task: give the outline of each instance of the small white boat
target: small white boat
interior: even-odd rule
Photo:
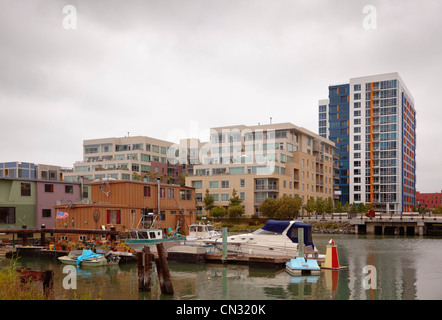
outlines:
[[[214,229],[216,228],[210,224],[194,223],[189,226],[189,234],[186,238],[186,242],[189,241],[193,241],[202,239],[215,238],[220,237],[221,233]]]
[[[89,248],[88,250],[76,250],[70,251],[67,256],[62,256],[58,258],[61,262],[66,264],[73,265],[88,267],[95,266],[101,266],[116,265],[119,263],[120,257],[114,255],[110,252],[105,255],[93,253]]]
[[[318,258],[319,254],[313,243],[311,225],[296,221],[285,221],[269,220],[262,228],[252,233],[233,235],[227,236],[227,251],[246,254],[275,256],[298,257],[298,228],[303,228],[304,239],[303,239],[305,255],[310,258]],[[222,250],[223,242],[222,236],[221,238],[196,240],[208,245],[209,244],[216,246],[217,249]]]

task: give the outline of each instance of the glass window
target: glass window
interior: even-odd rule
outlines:
[[[219,181],[210,181],[209,184],[209,188],[219,188]]]
[[[21,183],[21,196],[31,196],[31,184],[29,183]]]

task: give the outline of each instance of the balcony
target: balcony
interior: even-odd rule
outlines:
[[[255,191],[264,192],[278,192],[279,190],[278,186],[276,185],[255,185]]]

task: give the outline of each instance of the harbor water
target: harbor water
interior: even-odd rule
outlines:
[[[20,257],[17,262],[18,266],[35,270],[54,270],[54,287],[56,299],[64,299],[79,298],[111,300],[424,300],[442,300],[442,238],[353,235],[314,234],[314,241],[320,252],[325,254],[328,241],[332,238],[338,247],[339,264],[348,269],[336,271],[327,270],[316,276],[290,276],[284,269],[263,268],[234,264],[214,264],[210,263],[191,264],[170,262],[169,267],[175,295],[161,295],[155,266],[152,275],[152,291],[141,293],[138,289],[136,263],[122,263],[116,266],[88,268],[77,268],[75,273],[69,274],[60,261],[44,258]],[[0,264],[9,264],[9,259],[1,258]],[[69,275],[75,275],[69,282],[65,279]]]

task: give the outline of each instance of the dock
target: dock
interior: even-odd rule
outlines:
[[[285,268],[285,263],[289,261],[294,257],[274,256],[257,255],[243,254],[228,254],[227,258],[223,259],[222,253],[217,254],[215,253],[207,253],[206,256],[206,262],[218,263],[239,264],[247,265],[251,266],[271,268]]]

